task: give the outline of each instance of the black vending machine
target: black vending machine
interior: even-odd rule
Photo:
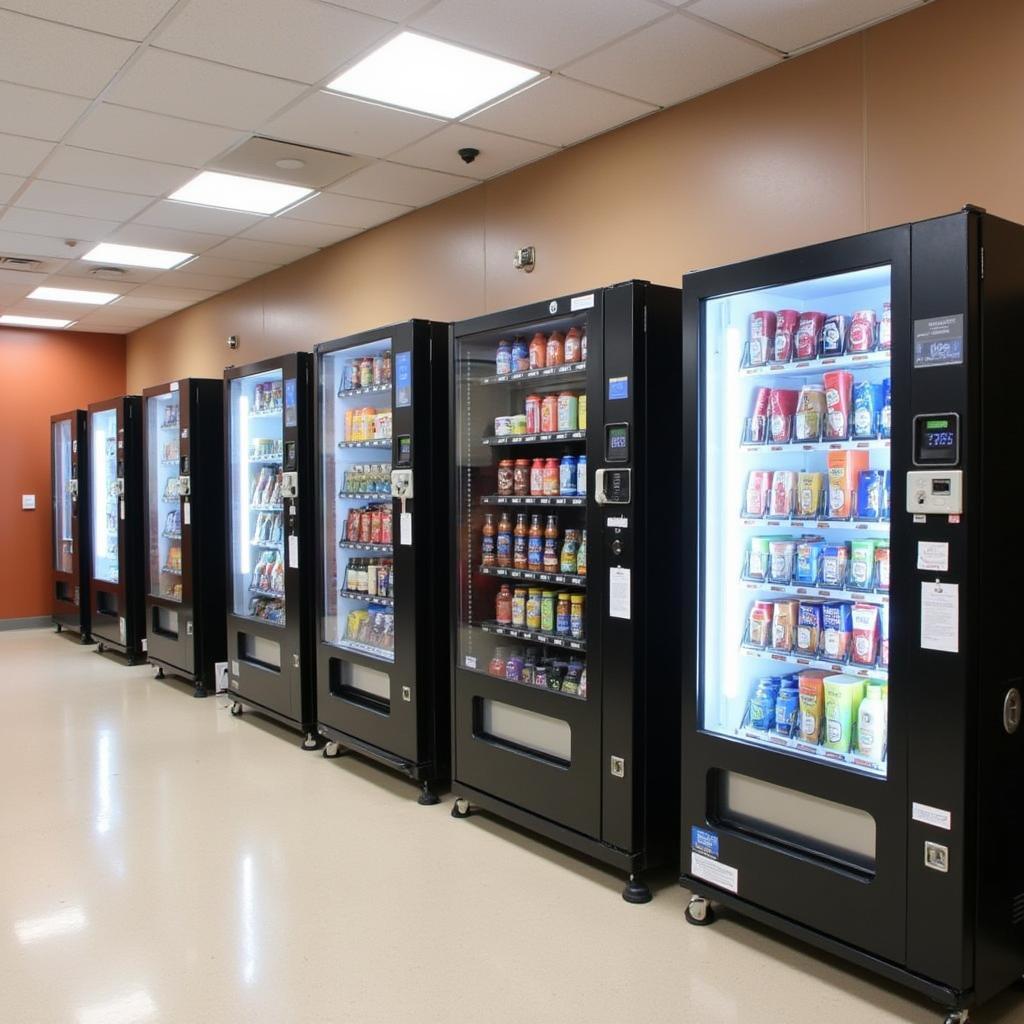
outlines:
[[[634,903],[651,899],[641,873],[675,857],[678,747],[678,671],[667,639],[679,630],[671,618],[682,588],[669,553],[681,494],[680,474],[671,472],[679,445],[680,292],[675,289],[634,281],[457,323],[452,327],[452,407],[455,425],[451,487],[453,562],[453,816],[464,817],[474,804],[615,867],[630,876],[623,897]]]
[[[124,396],[88,405],[89,495],[91,510],[88,520],[92,532],[89,589],[91,635],[98,643],[99,653],[109,649],[124,655],[132,666],[144,659],[146,636],[143,601],[143,562],[144,558],[141,397]]]
[[[683,474],[696,482],[699,500],[683,505],[685,559],[699,567],[683,604],[682,883],[694,893],[686,917],[707,924],[712,899],[913,988],[943,1005],[955,1022],[1024,972],[1024,805],[1015,795],[1024,770],[1020,659],[1012,639],[1020,624],[1006,583],[1015,583],[1014,547],[1024,482],[1012,459],[1013,415],[1020,402],[1016,337],[1024,312],[1024,229],[969,207],[959,214],[878,231],[685,277]]]
[[[149,661],[156,666],[159,679],[165,671],[195,683],[194,695],[201,698],[214,689],[216,664],[225,660],[224,527],[223,418],[223,381],[186,378],[143,390],[143,409],[147,519],[146,610]]]
[[[88,451],[86,421],[88,416],[84,410],[73,410],[51,416],[51,490],[52,512],[53,619],[57,633],[65,629],[77,632],[81,643],[91,643],[89,605],[90,549]]]
[[[318,731],[329,740],[323,756],[334,757],[346,749],[356,750],[421,782],[420,804],[438,803],[430,783],[449,778],[450,725],[447,584],[449,568],[447,462],[448,428],[448,324],[414,320],[316,346],[317,414],[317,461],[319,468],[318,533],[321,545],[316,656]]]
[[[311,587],[306,584],[315,570],[311,524],[314,486],[311,471],[311,355],[299,352],[225,370],[224,382],[227,495],[227,652],[232,713],[239,715],[245,706],[304,733],[304,749],[318,749],[314,710]]]

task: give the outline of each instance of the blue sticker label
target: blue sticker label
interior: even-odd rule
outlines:
[[[412,399],[411,364],[413,354],[409,351],[396,353],[395,364],[396,381],[395,402],[395,407],[407,407],[411,405]]]
[[[691,830],[691,849],[695,852],[716,860],[719,856],[719,836],[714,832],[693,826]]]
[[[623,377],[608,378],[608,399],[612,400],[627,399],[629,395],[629,378],[624,376]]]

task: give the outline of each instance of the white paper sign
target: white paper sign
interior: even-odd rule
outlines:
[[[951,812],[915,802],[912,805],[912,814],[913,820],[947,830],[951,830]]]
[[[628,518],[623,516],[611,516],[607,518],[607,526],[610,528],[628,528]]]
[[[570,301],[570,308],[573,312],[594,307],[595,301],[594,292],[589,294],[573,297]]]
[[[477,669],[477,660],[475,656],[465,656],[464,661],[465,667],[469,669]]]
[[[945,542],[918,541],[917,569],[932,572],[948,572],[949,560],[949,544]]]
[[[612,567],[609,571],[609,616],[627,620],[631,618],[631,596],[630,592],[631,580],[631,572],[628,568]]]
[[[191,520],[190,509],[190,502],[186,501],[183,507],[183,521],[184,525],[190,525]]]
[[[695,877],[700,878],[733,893],[738,893],[738,870],[696,852],[691,852],[691,874]]]
[[[922,582],[921,598],[920,647],[924,649],[954,653],[959,651],[958,594],[959,584]]]
[[[125,500],[122,498],[119,503],[120,515],[120,519],[123,521],[125,518]]]
[[[404,512],[400,514],[400,544],[408,546],[412,545],[412,513]]]
[[[299,537],[293,534],[288,536],[289,568],[299,568]]]

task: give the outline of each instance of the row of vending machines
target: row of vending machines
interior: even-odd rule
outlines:
[[[481,808],[610,865],[627,876],[626,900],[649,900],[645,874],[678,858],[691,924],[708,924],[713,900],[917,989],[964,1021],[967,1008],[1005,987],[1024,971],[1024,806],[1013,794],[1022,776],[1021,672],[1013,645],[1013,513],[1024,479],[1013,467],[1009,418],[1019,393],[1013,336],[1024,307],[1024,229],[969,207],[960,213],[685,276],[681,290],[632,280],[450,325],[415,320],[225,372],[224,382],[183,380],[53,419],[55,622],[209,689],[222,662],[235,714],[250,708],[291,726],[329,758],[354,750],[416,779],[425,804],[450,780],[456,818]]]

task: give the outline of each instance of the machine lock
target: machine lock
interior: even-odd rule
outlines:
[[[402,514],[406,514],[406,501],[414,496],[413,475],[412,469],[394,469],[391,473],[391,496],[400,500]]]
[[[186,475],[182,475],[178,477],[178,493],[180,497],[190,497],[190,476]]]
[[[77,479],[71,479],[68,483],[68,493],[72,500],[77,500],[79,493],[79,483]]]

